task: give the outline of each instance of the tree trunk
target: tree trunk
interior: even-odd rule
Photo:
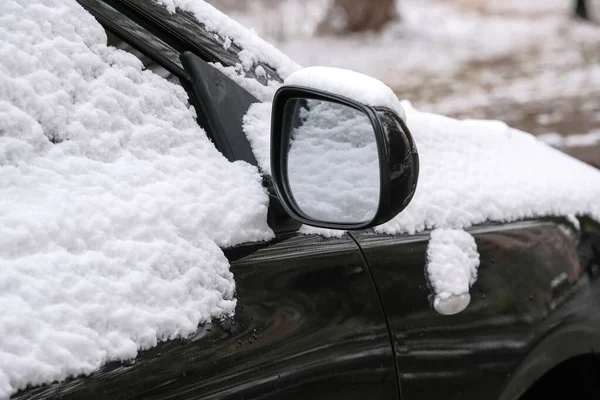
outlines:
[[[586,0],[576,0],[575,9],[575,16],[585,20],[589,20],[590,19],[588,14]]]
[[[370,31],[379,31],[390,21],[396,17],[395,0],[334,0],[333,5],[320,25],[318,29],[319,33],[352,33]]]

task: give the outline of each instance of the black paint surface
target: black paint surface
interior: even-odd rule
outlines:
[[[235,317],[203,326],[195,337],[185,342],[175,341],[167,342],[141,354],[133,364],[111,363],[90,376],[32,390],[14,397],[20,399],[194,399],[198,398],[325,399],[398,399],[397,383],[392,351],[384,316],[372,281],[357,245],[347,235],[339,240],[312,236],[286,235],[268,244],[243,246],[227,251],[236,280],[238,302]]]
[[[425,271],[428,234],[409,236],[391,236],[368,233],[355,234],[364,252],[379,289],[392,330],[403,400],[424,399],[493,399],[498,398],[515,399],[545,372],[566,358],[600,348],[600,316],[597,311],[600,304],[600,288],[597,281],[589,278],[582,260],[589,243],[577,240],[577,235],[566,222],[547,221],[543,222],[525,222],[472,229],[481,259],[477,281],[471,289],[471,304],[462,312],[452,316],[439,315],[433,309],[431,292]],[[555,338],[560,338],[558,346]]]

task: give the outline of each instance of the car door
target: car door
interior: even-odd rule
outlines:
[[[143,352],[131,363],[111,363],[89,376],[25,391],[15,395],[13,399],[250,399],[399,399],[393,354],[385,318],[371,277],[358,247],[348,234],[338,239],[292,234],[281,234],[269,243],[243,245],[225,250],[235,277],[237,305],[234,316],[202,325],[193,337],[165,342],[150,350]]]
[[[403,400],[430,398],[469,399],[517,398],[538,378],[554,365],[565,359],[597,347],[600,330],[596,309],[598,302],[592,298],[590,277],[584,272],[586,264],[582,243],[572,225],[563,220],[539,220],[478,227],[469,230],[476,240],[480,261],[477,280],[470,290],[471,302],[465,310],[455,315],[438,315],[431,305],[431,292],[425,270],[429,232],[413,236],[390,236],[367,232],[354,234],[362,249],[375,279],[391,329]],[[599,286],[594,282],[596,293]]]

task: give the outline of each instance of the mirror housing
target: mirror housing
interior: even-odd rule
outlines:
[[[287,213],[295,219],[304,224],[324,228],[350,230],[364,229],[382,224],[392,219],[404,209],[412,200],[417,186],[419,171],[419,156],[412,136],[403,119],[394,111],[386,107],[372,107],[346,97],[311,88],[295,86],[283,86],[276,92],[273,102],[271,128],[271,170],[273,182],[276,193]],[[336,104],[354,109],[366,116],[372,124],[377,150],[379,173],[379,197],[376,210],[367,221],[348,222],[319,220],[306,214],[295,199],[290,183],[288,171],[288,157],[293,134],[286,104],[291,100],[302,100],[304,99]]]

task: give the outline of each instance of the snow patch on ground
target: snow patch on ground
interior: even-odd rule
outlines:
[[[600,130],[594,130],[584,134],[562,135],[555,133],[550,133],[539,135],[538,134],[537,139],[549,145],[557,147],[578,147],[597,146],[600,142]]]
[[[224,2],[220,0],[210,1],[244,26],[251,28],[270,41],[280,42],[288,39],[301,37],[309,38],[315,34],[320,23],[326,16],[333,0],[261,0],[249,2]]]
[[[235,311],[234,280],[220,246],[230,246],[244,242],[267,240],[273,236],[266,222],[268,199],[256,169],[243,162],[230,163],[219,153],[196,122],[184,90],[149,71],[142,71],[141,61],[128,53],[105,46],[106,36],[99,24],[73,0],[5,0],[0,6],[0,184],[0,398],[5,398],[22,388],[95,371],[108,361],[134,358],[138,350],[155,346],[158,341],[194,334],[199,324]]]
[[[427,274],[435,295],[433,304],[435,309],[441,314],[448,315],[457,313],[465,309],[470,300],[469,289],[475,282],[477,278],[477,271],[480,261],[476,243],[474,237],[462,230],[450,229],[436,229],[431,232],[427,250]]]
[[[348,68],[377,77],[393,87],[405,80],[414,79],[416,76],[406,74],[410,71],[417,75],[427,71],[436,73],[457,71],[466,63],[474,60],[500,57],[518,49],[523,49],[539,40],[543,40],[549,29],[555,29],[544,20],[522,20],[511,17],[483,15],[473,11],[458,8],[450,2],[438,1],[403,0],[397,3],[402,17],[396,22],[390,25],[381,34],[350,35],[343,37],[322,37],[310,39],[305,37],[289,38],[278,43],[279,47],[302,65],[322,65]],[[245,18],[258,29],[264,25],[259,14],[254,14]]]
[[[533,1],[529,1],[525,2],[520,0],[489,0],[486,8],[492,11],[496,11],[510,13],[518,12],[526,14],[554,13],[561,12],[566,15],[574,9],[574,1],[570,0],[555,0]],[[598,1],[596,0],[587,0],[590,5]]]

